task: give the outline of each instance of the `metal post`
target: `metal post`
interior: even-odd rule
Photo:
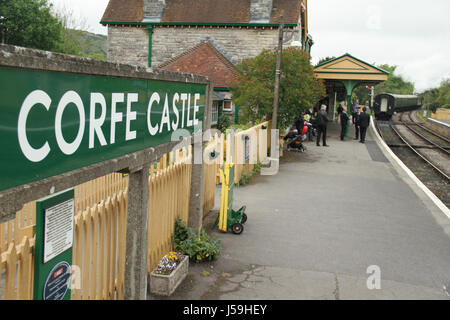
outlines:
[[[130,171],[129,176],[128,198],[126,236],[126,251],[124,287],[124,298],[127,300],[146,300],[147,292],[147,236],[148,230],[147,226],[148,214],[148,188],[149,166],[145,166],[134,171]]]
[[[148,52],[148,67],[151,68],[152,60],[152,41],[153,27],[152,25],[148,25],[147,27],[149,36],[149,40],[148,45],[149,45]]]
[[[281,70],[281,65],[282,51],[283,41],[284,19],[284,9],[280,16],[279,37],[276,68],[275,77],[275,82],[273,110],[272,121],[272,129],[277,130],[278,128],[277,123],[278,119],[279,97],[280,82]]]

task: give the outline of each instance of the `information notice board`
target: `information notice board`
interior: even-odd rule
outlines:
[[[34,290],[33,295],[35,300],[69,300],[72,270],[72,256],[74,221],[74,190],[70,189],[40,200],[36,202],[36,244],[34,270]]]

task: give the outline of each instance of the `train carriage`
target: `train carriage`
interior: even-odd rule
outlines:
[[[376,96],[375,99],[373,109],[377,120],[390,120],[394,113],[410,111],[422,108],[422,97],[415,95],[402,95],[396,94],[384,93]]]

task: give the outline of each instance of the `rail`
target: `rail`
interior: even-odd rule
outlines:
[[[417,151],[413,146],[409,144],[395,128],[392,124],[390,126],[393,131],[403,142],[406,146],[408,146],[411,150],[428,164],[436,171],[448,180],[450,180],[450,177],[437,167],[430,161]]]

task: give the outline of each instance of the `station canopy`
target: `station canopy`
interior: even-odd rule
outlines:
[[[321,63],[314,68],[314,72],[317,78],[324,80],[328,95],[344,91],[347,96],[348,105],[350,105],[353,89],[360,85],[373,86],[387,80],[389,75],[389,72],[354,57],[347,53],[337,58]]]

